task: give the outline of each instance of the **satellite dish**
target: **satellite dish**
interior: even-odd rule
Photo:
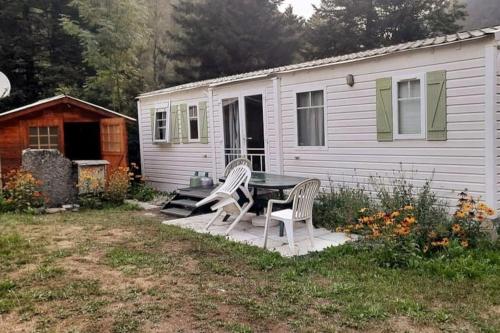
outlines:
[[[0,72],[0,99],[5,97],[9,96],[11,88],[11,86],[10,82],[4,73]]]

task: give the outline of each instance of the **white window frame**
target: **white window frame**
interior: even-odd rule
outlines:
[[[393,77],[392,84],[392,92],[393,120],[393,136],[395,140],[425,140],[427,131],[427,114],[426,110],[427,106],[427,90],[426,77],[425,73],[418,73],[418,74],[395,77]],[[402,81],[416,80],[420,80],[420,109],[421,133],[417,134],[400,134],[399,127],[399,96],[398,83]]]
[[[295,132],[294,134],[296,138],[295,143],[296,149],[303,150],[328,150],[328,122],[327,99],[327,88],[322,85],[306,85],[299,88],[293,91],[294,109]],[[298,119],[298,112],[297,95],[301,93],[310,93],[315,91],[322,91],[323,95],[324,131],[324,145],[318,146],[307,146],[299,145],[299,141],[298,128],[299,124]]]
[[[171,110],[170,106],[170,102],[164,102],[166,103],[157,104],[155,105],[154,120],[153,133],[152,131],[153,142],[158,143],[166,143],[170,142],[170,114]],[[165,138],[163,139],[157,139],[156,136],[158,123],[157,121],[157,117],[158,113],[162,113],[165,112],[165,122],[166,126],[165,131]]]
[[[187,115],[188,121],[187,126],[188,138],[188,142],[200,142],[201,131],[200,126],[200,117],[199,108],[198,104],[194,103],[190,103],[187,107]],[[190,108],[192,107],[196,107],[197,115],[196,117],[197,122],[198,134],[198,138],[196,139],[192,139],[191,136],[191,127],[190,125],[191,119],[195,119],[195,118],[191,118],[190,113]]]

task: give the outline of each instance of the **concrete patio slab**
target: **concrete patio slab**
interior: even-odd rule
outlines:
[[[269,228],[268,247],[269,250],[278,252],[283,256],[287,257],[308,254],[308,253],[321,251],[332,246],[338,246],[350,241],[355,240],[355,235],[351,235],[343,233],[332,232],[322,228],[315,229],[314,234],[314,247],[312,247],[310,242],[305,224],[300,223],[296,223],[294,227],[294,236],[295,242],[294,247],[294,251],[291,251],[288,245],[286,235],[283,237],[279,237],[279,226]],[[232,218],[225,222],[220,217],[207,231],[203,229],[214,214],[206,214],[186,218],[164,221],[162,224],[178,226],[182,228],[193,230],[200,233],[205,233],[224,236],[226,230],[232,221]],[[264,227],[255,227],[249,222],[245,221],[241,221],[226,238],[230,240],[255,246],[262,247],[264,240],[263,236],[264,232]]]

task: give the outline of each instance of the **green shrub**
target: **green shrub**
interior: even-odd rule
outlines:
[[[152,187],[144,182],[134,182],[131,187],[130,190],[130,196],[134,199],[144,202],[152,201],[158,194],[158,191],[157,191]]]
[[[314,206],[314,210],[313,214],[314,218],[314,224],[331,230],[335,230],[338,227],[350,222],[355,221],[359,210],[365,207],[370,207],[372,204],[369,196],[363,187],[358,186],[351,188],[345,185],[340,185],[336,188],[331,184],[329,190],[320,193]]]

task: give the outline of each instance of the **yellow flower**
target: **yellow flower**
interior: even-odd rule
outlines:
[[[489,207],[486,209],[486,214],[489,216],[494,216],[495,214],[495,210]]]
[[[469,244],[467,240],[463,240],[459,243],[463,246],[462,247],[466,248],[470,245]]]
[[[453,224],[452,227],[452,231],[455,233],[459,233],[461,230],[461,226],[458,224]]]
[[[412,210],[415,208],[411,205],[408,205],[404,207],[404,210]]]
[[[363,208],[358,211],[361,213],[363,213],[367,211],[369,209],[367,208]]]
[[[460,218],[464,218],[465,216],[465,212],[461,210],[458,210],[455,214],[456,217]]]
[[[397,211],[396,211],[392,213],[391,216],[393,218],[397,217],[401,214]]]

